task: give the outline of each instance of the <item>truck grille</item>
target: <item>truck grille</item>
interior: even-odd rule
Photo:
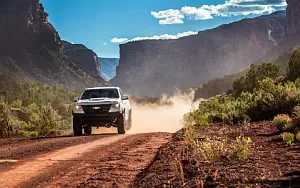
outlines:
[[[103,114],[108,113],[111,107],[111,104],[106,104],[104,105],[91,105],[83,106],[83,109],[86,114]]]

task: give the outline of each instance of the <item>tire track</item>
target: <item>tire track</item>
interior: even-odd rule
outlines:
[[[104,138],[99,140],[84,144],[69,147],[52,152],[39,156],[33,160],[27,161],[22,164],[18,165],[12,169],[4,172],[0,173],[0,187],[6,188],[9,187],[15,187],[26,182],[35,177],[38,176],[52,166],[60,162],[60,161],[73,160],[81,157],[85,153],[94,149],[108,145],[121,140],[127,137],[129,135],[118,135],[110,137]]]

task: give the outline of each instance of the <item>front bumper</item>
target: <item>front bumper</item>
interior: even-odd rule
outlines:
[[[106,126],[108,124],[115,125],[117,118],[121,116],[123,114],[120,112],[106,112],[108,113],[97,114],[93,114],[77,113],[73,113],[73,119],[76,119],[77,123],[78,121],[83,125],[102,126]]]

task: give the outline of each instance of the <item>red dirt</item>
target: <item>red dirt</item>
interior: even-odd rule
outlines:
[[[239,187],[300,187],[300,144],[296,143],[291,146],[289,146],[282,141],[282,135],[278,133],[271,122],[263,122],[252,124],[248,127],[244,126],[222,125],[214,125],[207,129],[199,129],[199,136],[208,138],[219,137],[226,137],[230,142],[234,142],[235,138],[241,135],[251,138],[253,143],[251,152],[246,160],[240,160],[234,159],[230,156],[223,156],[214,164],[203,159],[199,154],[191,152],[187,143],[183,141],[183,137],[182,132],[178,132],[173,138],[172,141],[162,148],[156,157],[155,161],[137,177],[134,183],[134,187],[161,187],[165,186],[170,187]],[[182,167],[182,173],[180,173],[180,163]]]
[[[50,138],[39,140],[24,140],[24,146],[18,139],[11,141],[7,141],[2,140],[1,150],[4,152],[0,154],[2,159],[19,159],[20,161],[10,164],[9,168],[1,169],[0,174],[0,187],[81,187],[126,187],[130,185],[138,174],[151,163],[161,146],[170,141],[172,135],[168,133],[149,133],[145,134],[125,135],[112,135],[84,137]]]
[[[103,148],[100,148],[90,153],[86,154],[83,158],[79,159],[77,163],[58,174],[58,175],[39,185],[39,187],[116,187],[128,187],[139,173],[150,164],[161,146],[170,140],[172,134],[162,133],[152,133],[150,134],[143,134],[135,135],[125,139],[121,142],[118,142]]]
[[[0,139],[0,161],[11,160],[17,160],[19,162],[32,159],[36,156],[42,154],[52,151],[58,150],[67,147],[76,145],[90,142],[104,138],[112,136],[117,134],[105,134],[103,135],[96,135],[79,137],[67,136],[58,137],[40,138],[34,138],[30,139],[22,138]],[[6,170],[17,163],[0,162],[0,172]]]

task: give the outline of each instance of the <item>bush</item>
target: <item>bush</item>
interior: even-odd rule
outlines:
[[[38,131],[27,131],[23,132],[23,134],[24,137],[35,138],[39,136],[39,135]]]
[[[62,130],[66,130],[68,127],[69,126],[65,123],[68,121],[64,121],[61,116],[58,115],[56,111],[52,108],[51,104],[49,104],[42,107],[39,112],[39,116],[37,121],[35,123],[37,130],[41,136],[48,135],[55,135]]]
[[[300,132],[298,132],[294,135],[297,135],[295,137],[298,143],[299,141],[300,143]]]
[[[196,147],[196,151],[199,152],[204,159],[213,162],[215,162],[220,159],[220,157],[226,153],[227,153],[227,149],[225,145],[227,141],[223,140],[222,141],[216,140],[211,140],[201,141],[197,140],[195,144]]]
[[[293,121],[293,123],[295,127],[296,128],[300,129],[300,106],[295,106],[297,107],[294,107],[292,115]]]
[[[250,119],[249,118],[246,114],[247,105],[246,102],[241,99],[234,99],[233,97],[229,96],[216,96],[216,97],[209,99],[211,100],[201,102],[199,105],[198,109],[190,113],[191,116],[197,124],[203,126],[207,126],[212,123],[222,123],[235,124],[241,122],[247,121]]]
[[[247,114],[251,119],[252,121],[269,120],[273,118],[279,114],[291,114],[293,108],[299,104],[300,100],[300,90],[295,83],[291,82],[284,83],[280,83],[276,85],[272,79],[269,78],[262,81],[259,89],[255,90],[252,95],[252,102],[248,103],[252,106],[248,110]]]
[[[18,109],[22,108],[23,101],[18,99],[16,100],[11,102],[10,106],[13,108],[18,108]]]
[[[277,129],[282,132],[284,129],[284,128],[288,127],[289,123],[290,125],[290,121],[291,121],[289,116],[284,114],[279,114],[281,115],[277,115],[274,119],[273,122],[274,122]]]
[[[1,101],[0,102],[0,137],[10,137],[10,133],[12,132],[12,128],[9,123],[11,112],[9,107],[5,102]]]
[[[283,136],[283,141],[284,141],[289,145],[291,145],[294,141],[295,135],[291,133],[284,133]]]
[[[276,79],[280,74],[280,66],[272,63],[263,63],[259,65],[251,65],[250,68],[245,77],[242,77],[234,81],[233,86],[233,90],[237,97],[239,95],[243,92],[253,92],[254,90],[259,88],[260,84],[261,81],[267,78]]]
[[[187,115],[184,115],[183,122],[184,126],[183,129],[184,133],[183,131],[183,136],[184,140],[190,143],[194,143],[197,139],[197,135],[196,126],[193,124],[195,124],[193,118],[189,115],[191,114],[186,114]]]
[[[240,160],[248,158],[249,153],[251,149],[251,138],[247,137],[244,137],[240,136],[238,137],[237,137],[235,142],[233,146],[233,156],[238,159]]]
[[[300,77],[300,49],[295,49],[297,50],[294,50],[290,57],[288,64],[287,71],[287,76],[288,80],[293,81],[294,81],[298,78]]]
[[[236,124],[241,122],[250,121],[274,120],[274,122],[279,130],[282,131],[295,132],[296,130],[300,130],[300,107],[297,106],[300,105],[300,49],[294,51],[290,58],[287,73],[287,78],[278,79],[280,72],[280,66],[270,63],[264,63],[260,65],[251,65],[250,69],[245,76],[234,81],[233,86],[233,93],[231,94],[216,96],[208,100],[201,103],[198,108],[190,113],[190,115],[195,123],[199,125],[207,125],[213,123],[217,123]],[[292,121],[286,116],[284,117],[280,116],[273,118],[279,114],[285,114],[292,115]]]
[[[34,84],[20,84],[15,88],[4,88],[5,92],[5,97],[0,97],[0,137],[21,136],[27,136],[33,132],[38,132],[37,136],[52,135],[59,135],[64,134],[70,128],[73,103],[73,99],[76,95],[75,93],[63,88],[53,86],[47,86],[40,83]],[[33,136],[37,134],[33,133]]]

